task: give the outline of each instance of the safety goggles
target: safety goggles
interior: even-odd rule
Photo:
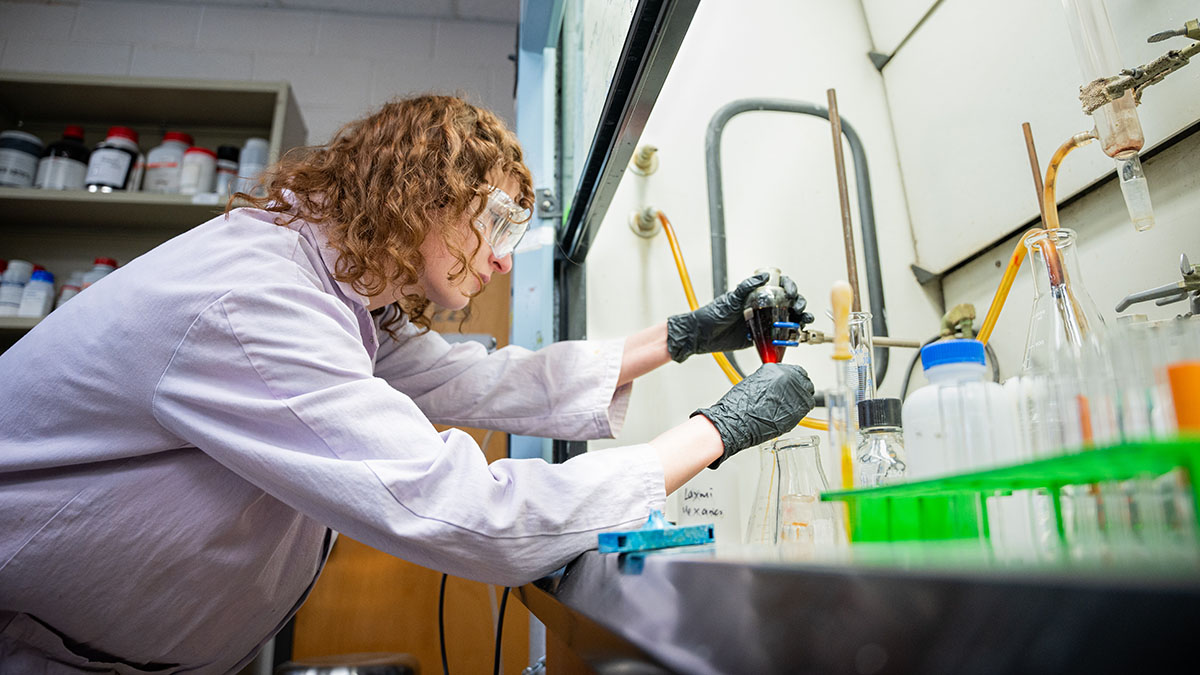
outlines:
[[[483,212],[474,221],[474,225],[479,228],[484,240],[489,244],[496,258],[506,257],[514,251],[527,230],[531,215],[529,211],[518,206],[511,197],[502,190],[493,186],[488,186],[487,203]]]

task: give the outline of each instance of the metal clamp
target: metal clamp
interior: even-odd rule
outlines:
[[[1197,41],[1181,49],[1172,50],[1147,64],[1130,69],[1123,70],[1117,75],[1095,80],[1080,88],[1080,100],[1085,113],[1091,115],[1095,110],[1124,96],[1126,92],[1133,89],[1135,102],[1140,103],[1141,95],[1146,88],[1161,81],[1168,75],[1186,65],[1192,57],[1200,53],[1200,21],[1193,19],[1185,24],[1183,28],[1164,31],[1151,36],[1147,41],[1152,43],[1176,36],[1185,36]]]
[[[1200,314],[1200,265],[1192,265],[1186,254],[1181,254],[1179,267],[1182,277],[1180,281],[1128,295],[1117,304],[1115,312],[1122,312],[1134,304],[1155,300],[1156,306],[1163,306],[1191,298],[1190,314]]]

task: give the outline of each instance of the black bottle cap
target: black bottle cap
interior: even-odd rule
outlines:
[[[236,146],[223,145],[218,147],[217,152],[217,158],[223,160],[228,160],[238,162],[240,149]]]
[[[859,427],[864,429],[876,427],[901,427],[902,413],[902,401],[897,398],[878,398],[876,399],[869,399],[858,402],[857,407]]]

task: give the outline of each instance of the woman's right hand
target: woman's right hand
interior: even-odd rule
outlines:
[[[739,451],[777,437],[791,430],[810,412],[814,405],[814,386],[802,367],[786,364],[766,364],[734,386],[713,406],[697,410],[692,416],[704,415],[718,431],[724,446],[724,454],[708,466],[714,468]]]

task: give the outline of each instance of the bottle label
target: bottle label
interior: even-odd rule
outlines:
[[[5,148],[0,150],[0,185],[23,187],[29,187],[33,185],[37,170],[37,160],[36,156],[23,151]]]
[[[83,162],[65,157],[48,157],[41,160],[38,167],[36,186],[43,189],[67,190],[80,189],[84,188],[87,169],[87,165]]]
[[[148,192],[178,193],[180,191],[181,167],[179,162],[171,161],[153,162],[145,164],[144,190]]]
[[[50,282],[31,282],[24,290],[20,304],[17,311],[17,316],[28,317],[44,317],[50,310],[53,302],[54,284]]]
[[[24,293],[25,283],[10,281],[4,281],[0,283],[0,307],[5,307],[11,310],[8,315],[14,314],[19,306]]]
[[[128,152],[111,148],[98,148],[92,153],[86,174],[85,181],[88,185],[103,185],[116,188],[123,188],[127,179],[133,158]]]

